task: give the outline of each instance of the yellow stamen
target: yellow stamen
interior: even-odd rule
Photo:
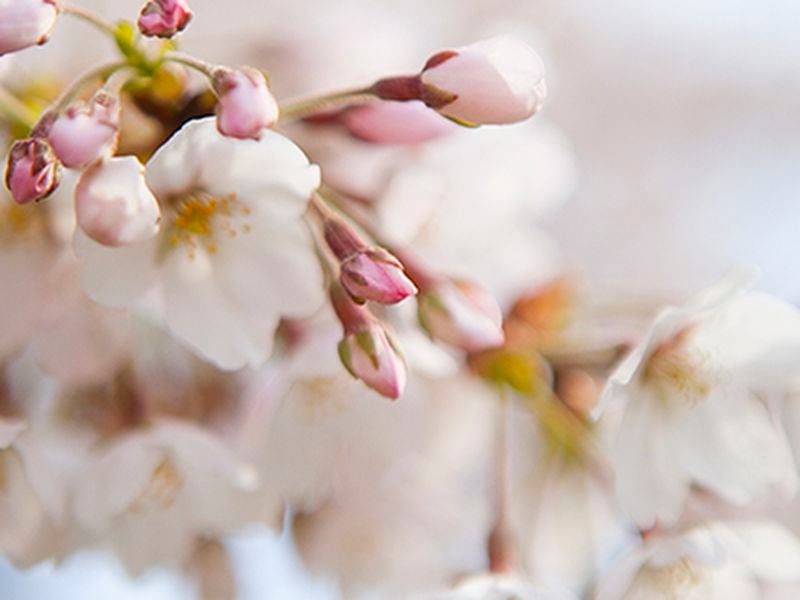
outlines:
[[[223,235],[233,239],[239,232],[246,233],[252,230],[248,223],[242,223],[251,213],[251,209],[239,202],[234,194],[219,199],[203,192],[195,192],[177,199],[175,203],[176,208],[169,235],[167,239],[170,247],[185,246],[190,258],[194,258],[197,249],[202,246],[210,255],[219,251],[219,241]]]
[[[658,387],[665,399],[678,395],[691,403],[695,403],[707,397],[710,393],[713,382],[708,367],[706,358],[687,347],[686,335],[680,334],[674,338],[664,343],[652,354],[644,370],[644,381]]]

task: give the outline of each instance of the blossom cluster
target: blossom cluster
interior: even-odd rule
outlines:
[[[800,390],[800,309],[755,289],[755,273],[738,270],[681,304],[607,320],[599,302],[567,280],[539,220],[572,193],[575,168],[566,139],[539,114],[547,96],[543,61],[528,44],[508,34],[432,51],[421,67],[327,94],[278,102],[268,72],[253,66],[215,65],[177,48],[194,15],[186,0],[147,0],[134,21],[109,22],[92,12],[57,0],[0,0],[0,60],[13,62],[24,49],[45,44],[64,18],[77,17],[112,39],[118,54],[49,95],[0,74],[0,129],[7,156],[0,202],[0,447],[0,553],[20,569],[93,547],[113,552],[134,577],[159,564],[194,574],[207,597],[234,597],[211,584],[231,570],[225,538],[255,523],[289,531],[306,568],[333,577],[345,598],[376,592],[390,598],[751,598],[800,589],[800,545],[789,517],[797,491],[795,400]]]

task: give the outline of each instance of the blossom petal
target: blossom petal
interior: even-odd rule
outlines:
[[[264,130],[259,140],[243,140],[223,136],[217,130],[214,117],[189,121],[165,144],[159,149],[147,165],[147,183],[161,200],[197,188],[220,197],[236,194],[237,198],[267,203],[276,211],[288,216],[299,217],[304,211],[312,192],[318,187],[320,180],[319,168],[310,164],[304,153],[289,139],[271,130]]]
[[[80,230],[76,229],[73,244],[75,252],[83,262],[83,268],[81,274],[81,285],[89,297],[101,304],[114,307],[129,307],[136,303],[157,281],[157,267],[155,259],[158,238],[141,243],[117,248],[106,247],[93,241]]]
[[[223,477],[236,487],[250,492],[258,486],[258,475],[254,468],[240,458],[218,438],[200,427],[176,420],[163,419],[154,427],[153,436],[175,456],[176,460],[193,470],[202,470]]]
[[[280,319],[280,314],[265,309],[258,323],[248,322],[240,308],[224,291],[218,284],[211,257],[204,250],[198,250],[191,258],[182,253],[175,252],[166,260],[163,284],[165,319],[170,331],[199,354],[222,369],[231,370],[238,369],[248,365],[261,365],[271,353],[274,331]]]
[[[794,471],[790,450],[783,434],[774,427],[766,407],[746,389],[732,382],[723,386],[715,386],[710,395],[673,424],[673,458],[691,478],[733,504],[742,505],[750,501],[772,484],[785,483]]]
[[[616,467],[616,490],[622,509],[644,530],[659,524],[672,525],[679,517],[689,491],[689,480],[675,462],[671,452],[669,433],[669,424],[665,422],[666,413],[656,399],[649,396],[646,391],[642,391],[630,402],[623,418],[614,450],[614,460]]]

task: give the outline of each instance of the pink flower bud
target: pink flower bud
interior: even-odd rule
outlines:
[[[100,159],[111,155],[116,147],[119,122],[119,103],[115,97],[105,92],[98,92],[89,103],[80,102],[71,106],[50,125],[47,132],[48,139],[56,155],[65,167],[72,168],[83,168]]]
[[[419,101],[400,102],[392,101],[384,101],[365,104],[345,111],[341,120],[353,136],[368,142],[384,144],[411,145],[427,142],[448,135],[458,128],[453,123],[445,119]]]
[[[10,191],[13,198],[18,204],[24,204],[47,197],[58,187],[61,179],[61,166],[48,142],[42,138],[37,137],[17,141],[12,145],[8,158],[5,179],[6,185]]]
[[[546,95],[543,64],[539,56],[526,44],[510,36],[497,36],[464,47],[439,53],[431,58],[424,67],[420,77],[422,100],[445,116],[471,124],[507,124],[523,120],[531,116],[541,108]]]
[[[406,276],[402,263],[394,256],[383,248],[369,247],[345,221],[331,213],[323,215],[324,225],[324,235],[329,248],[340,261],[340,279],[341,283],[354,300],[359,303],[369,300],[383,304],[395,304],[416,293],[417,289],[413,282]]]
[[[396,399],[401,395],[405,386],[407,375],[406,366],[398,347],[385,327],[364,308],[354,303],[340,286],[334,285],[331,290],[331,301],[344,330],[344,337],[339,344],[338,349],[341,362],[353,376],[361,380],[369,387],[387,398]]]
[[[278,119],[278,104],[269,89],[264,75],[257,70],[245,67],[238,70],[219,68],[214,76],[214,88],[219,98],[217,109],[217,125],[220,132],[226,136],[243,139],[259,139],[263,129],[273,125]]]
[[[406,383],[407,374],[405,364],[395,344],[385,329],[377,323],[373,323],[370,327],[348,334],[340,343],[338,347],[340,357],[344,365],[353,376],[361,380],[369,387],[387,398],[396,399],[401,395]]]
[[[373,248],[358,252],[341,262],[340,268],[341,272],[340,277],[341,283],[356,301],[361,302],[368,300],[384,304],[395,304],[417,293],[417,289],[413,282],[406,275],[402,264],[397,258],[382,248]]]
[[[58,4],[56,0],[5,0],[0,3],[0,55],[19,50],[45,42],[55,22],[58,11]]]
[[[502,327],[502,312],[491,294],[481,287],[468,282],[449,280],[442,280],[420,293],[418,312],[420,322],[431,337],[468,352],[473,352],[502,345],[504,341],[504,335]]]
[[[169,38],[186,28],[192,17],[192,12],[185,0],[149,0],[141,10],[138,19],[138,27],[143,36]]]
[[[82,174],[75,191],[76,222],[91,239],[108,246],[122,246],[144,241],[153,237],[157,232],[160,219],[160,209],[156,199],[145,183],[144,168],[135,156],[114,157],[93,165]]]

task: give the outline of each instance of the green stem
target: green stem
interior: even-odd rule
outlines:
[[[343,215],[358,226],[361,230],[375,241],[379,245],[385,246],[383,237],[372,222],[364,212],[357,207],[353,201],[329,186],[323,183],[321,187],[314,195],[314,199],[320,206],[316,206],[317,210],[326,210],[329,212],[337,212]]]
[[[66,109],[80,94],[85,87],[96,80],[100,79],[104,83],[115,73],[121,69],[129,66],[128,62],[118,62],[104,65],[91,69],[70,85],[62,94],[52,109],[56,112],[59,113]]]
[[[89,23],[104,33],[110,34],[115,39],[118,30],[113,24],[91,11],[82,7],[68,4],[62,4],[61,11],[67,14],[69,14]]]
[[[399,248],[388,240],[379,230],[356,201],[324,184],[315,195],[327,205],[326,209],[331,207],[351,221],[378,245],[390,252],[403,264],[406,273],[421,291],[428,289],[440,281],[442,277],[432,272],[409,249]]]
[[[164,61],[177,63],[198,71],[210,79],[213,79],[213,73],[217,66],[186,54],[177,52],[168,52],[163,57]]]
[[[37,120],[37,114],[4,87],[0,86],[0,113],[15,125],[27,131],[31,131]]]
[[[301,119],[329,110],[336,108],[373,101],[379,98],[368,88],[358,88],[360,89],[347,90],[326,95],[288,102],[280,105],[280,121]]]

